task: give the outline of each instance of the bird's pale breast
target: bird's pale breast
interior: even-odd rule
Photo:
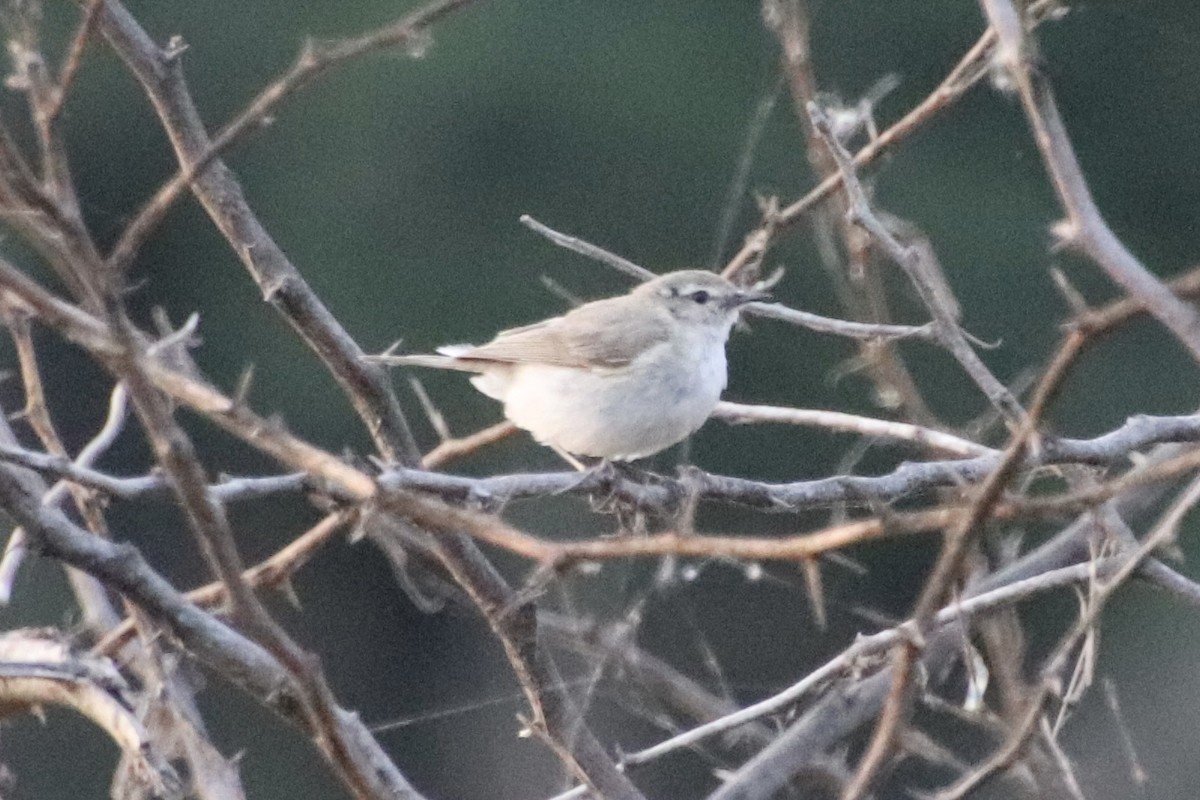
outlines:
[[[685,339],[673,347],[663,347],[619,369],[589,370],[533,364],[506,365],[494,373],[477,376],[473,381],[481,391],[504,402],[506,417],[540,441],[575,454],[627,461],[651,455],[684,439],[705,423],[727,382],[723,337],[700,335]]]

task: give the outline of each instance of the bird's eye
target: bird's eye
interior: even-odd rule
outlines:
[[[705,304],[710,298],[709,293],[703,290],[694,291],[690,296],[691,299],[698,304]]]

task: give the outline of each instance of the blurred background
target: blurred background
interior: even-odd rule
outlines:
[[[347,329],[371,352],[400,339],[414,353],[448,342],[469,342],[567,308],[543,277],[585,300],[627,290],[623,275],[551,245],[517,223],[523,213],[657,270],[721,266],[759,221],[753,195],[793,200],[814,185],[790,96],[779,92],[778,46],[754,2],[497,1],[480,3],[437,24],[428,42],[350,63],[304,89],[227,157],[263,222]],[[368,544],[328,547],[293,583],[301,608],[278,598],[279,613],[301,642],[320,654],[336,694],[371,723],[403,722],[379,737],[405,773],[429,798],[538,799],[565,787],[556,759],[535,739],[517,739],[520,698],[501,651],[480,620],[461,611],[422,615],[397,588],[383,559]],[[1050,355],[1068,313],[1048,274],[1057,265],[1096,304],[1115,294],[1091,264],[1050,252],[1057,206],[1017,104],[985,83],[870,169],[880,206],[919,225],[934,245],[974,335],[1002,345],[983,354],[1001,380],[1015,381]],[[1193,0],[1074,2],[1065,18],[1041,27],[1042,57],[1096,198],[1116,232],[1151,269],[1166,276],[1195,264],[1200,227],[1200,10]],[[639,644],[744,704],[793,682],[880,621],[906,616],[934,551],[931,542],[908,538],[849,552],[864,571],[827,566],[828,629],[816,627],[798,570],[772,566],[763,577],[734,564],[704,563],[648,602]],[[217,384],[231,389],[248,364],[256,368],[250,403],[326,449],[368,454],[370,442],[339,390],[271,309],[196,202],[179,204],[135,265],[132,303],[144,320],[159,305],[177,322],[201,313],[199,363]],[[386,23],[417,4],[387,0],[300,4],[283,0],[171,0],[128,4],[158,42],[181,34],[187,80],[210,129],[217,128],[290,64],[305,37],[336,38]],[[1116,682],[1130,735],[1148,775],[1147,798],[1194,798],[1200,778],[1200,619],[1150,590],[1133,584],[1105,613],[1099,673]],[[900,83],[876,108],[883,128],[934,88],[984,29],[977,3],[958,0],[812,0],[814,63],[820,87],[850,103],[889,73]],[[108,245],[174,166],[173,155],[143,93],[107,47],[94,42],[64,114],[74,171],[92,230]],[[1200,372],[1155,324],[1141,321],[1108,338],[1083,359],[1050,417],[1063,435],[1096,435],[1134,414],[1194,411]],[[841,340],[761,319],[731,341],[729,399],[885,415],[865,378],[846,369],[855,347]],[[217,681],[200,697],[218,747],[236,754],[251,798],[341,797],[341,788],[299,735]],[[0,728],[0,759],[15,772],[17,800],[104,797],[117,751],[76,716],[50,711],[44,724],[28,718]],[[663,470],[684,458],[708,470],[772,481],[833,475],[854,440],[808,430],[709,423],[688,446],[658,459]],[[1118,726],[1096,690],[1068,725],[1063,739],[1090,799],[1136,797]],[[106,410],[99,369],[49,335],[40,337],[54,412],[71,451],[91,437]],[[115,508],[113,529],[185,588],[208,579],[188,533],[168,508]],[[832,316],[841,313],[805,222],[767,260],[788,270],[775,294],[789,305]],[[612,565],[546,599],[598,619],[616,619],[651,585],[653,564]],[[952,361],[930,347],[904,346],[923,390],[948,422],[966,425],[988,409]],[[268,555],[315,519],[300,500],[239,506],[232,513],[247,561]],[[29,563],[0,626],[71,623],[72,605],[56,566]],[[567,538],[611,530],[612,522],[575,501],[516,504],[507,517],[535,532]],[[453,375],[420,375],[456,435],[499,421],[499,409]],[[650,798],[698,797],[712,785],[704,759],[683,754],[637,772]],[[521,435],[450,467],[468,475],[560,467],[556,458]],[[274,465],[185,414],[213,469],[259,475]],[[599,734],[629,750],[659,740],[664,732],[599,698],[593,718]],[[701,529],[793,533],[798,519],[703,508]],[[1066,594],[1028,607],[1037,647],[1052,641],[1077,608]],[[146,471],[146,446],[129,432],[100,466],[122,475]],[[730,191],[757,110],[773,101],[742,192]],[[73,28],[75,4],[46,2],[52,53]],[[400,373],[400,396],[425,449],[438,441]],[[912,452],[869,453],[856,469],[879,472]],[[11,378],[0,389],[6,411],[20,407],[20,386]],[[9,92],[0,107],[7,120],[21,118],[21,98]],[[527,566],[501,556],[497,561],[517,581]],[[1195,526],[1186,526],[1180,544],[1195,555]]]

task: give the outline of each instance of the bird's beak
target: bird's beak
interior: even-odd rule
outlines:
[[[729,296],[727,302],[729,308],[737,308],[752,302],[762,302],[771,301],[773,298],[769,292],[763,291],[746,290],[739,291]]]

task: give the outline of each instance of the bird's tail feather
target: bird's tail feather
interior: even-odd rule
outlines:
[[[377,356],[367,356],[367,359],[385,366],[415,366],[475,373],[480,372],[480,362],[460,359],[446,355],[381,355]]]

